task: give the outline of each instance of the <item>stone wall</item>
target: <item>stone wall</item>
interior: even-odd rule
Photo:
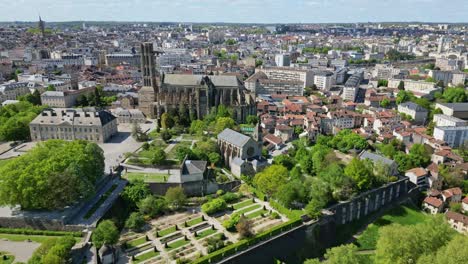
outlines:
[[[189,196],[201,196],[214,193],[220,189],[226,192],[231,190],[237,187],[241,184],[240,181],[235,181],[219,184],[215,182],[209,181],[199,181],[195,182],[189,182],[180,184],[178,183],[148,183],[149,187],[153,194],[160,195],[165,195],[168,189],[172,187],[177,187],[179,186],[183,188],[186,195]]]
[[[361,218],[368,215],[373,212],[407,194],[409,190],[408,185],[409,181],[407,177],[404,177],[396,182],[390,183],[383,186],[364,193],[352,199],[351,201],[341,202],[327,209],[329,211],[334,213],[333,218],[337,225],[345,224]]]
[[[0,227],[5,228],[18,228],[37,229],[41,230],[64,231],[81,231],[85,228],[83,226],[71,225],[65,225],[62,221],[37,218],[12,217],[11,217],[0,217]]]

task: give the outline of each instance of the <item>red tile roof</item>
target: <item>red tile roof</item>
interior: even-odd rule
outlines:
[[[437,198],[433,197],[427,197],[424,199],[424,203],[426,203],[433,206],[437,208],[441,207],[443,205],[443,201]]]

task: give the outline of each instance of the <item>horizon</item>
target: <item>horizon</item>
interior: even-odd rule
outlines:
[[[132,22],[165,23],[163,21],[192,21],[172,23],[223,23],[246,24],[301,24],[376,23],[408,23],[412,22],[427,23],[468,23],[468,7],[464,0],[452,0],[449,5],[443,0],[313,0],[250,0],[181,0],[163,1],[159,0],[148,2],[141,0],[104,0],[100,1],[88,0],[77,1],[27,0],[12,2],[0,1],[3,7],[0,12],[0,16],[3,23],[12,22],[36,22],[40,14],[44,21],[57,22]]]

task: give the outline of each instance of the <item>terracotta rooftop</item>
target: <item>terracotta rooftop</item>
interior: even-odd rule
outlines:
[[[443,205],[443,201],[437,198],[433,197],[427,197],[424,199],[424,203],[426,203],[433,206],[438,208],[442,206]]]

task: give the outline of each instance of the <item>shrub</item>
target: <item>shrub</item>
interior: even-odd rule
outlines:
[[[230,231],[234,231],[234,229],[237,224],[241,218],[242,214],[237,213],[233,213],[227,221],[226,219],[223,223],[223,227]]]
[[[236,201],[239,199],[240,199],[241,195],[236,193],[228,192],[223,195],[220,197],[228,203]]]
[[[217,212],[225,210],[227,208],[227,204],[225,200],[220,198],[216,198],[202,205],[202,211],[208,214],[212,214]]]

